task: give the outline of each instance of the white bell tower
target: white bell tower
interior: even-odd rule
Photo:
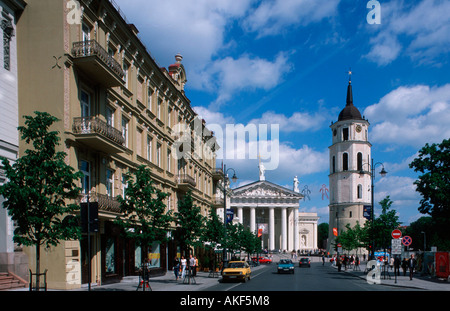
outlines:
[[[369,164],[371,160],[371,145],[368,140],[368,134],[369,122],[362,117],[359,111],[353,104],[353,100],[351,78],[351,72],[349,72],[350,76],[347,91],[346,107],[339,113],[338,121],[330,125],[332,136],[332,144],[329,148],[330,162],[329,189],[330,193],[329,214],[329,235],[327,247],[327,251],[331,254],[336,253],[335,248],[335,242],[334,227],[339,235],[349,223],[351,228],[355,226],[358,221],[362,227],[367,219],[363,217],[363,206],[371,204],[371,183],[370,174],[361,174],[362,171],[368,172],[371,168]]]

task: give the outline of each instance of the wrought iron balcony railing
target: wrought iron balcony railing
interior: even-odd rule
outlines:
[[[193,187],[197,186],[196,185],[196,182],[194,178],[187,174],[181,174],[177,175],[177,182],[179,185],[183,184],[187,184]]]
[[[76,58],[87,57],[92,56],[96,56],[109,68],[122,79],[124,76],[124,72],[120,64],[111,56],[108,53],[97,41],[93,40],[89,40],[87,41],[73,42],[72,55]]]
[[[116,213],[121,213],[120,204],[115,198],[105,194],[101,194],[94,192],[90,192],[89,195],[89,202],[98,202],[98,207],[99,211],[111,212]],[[88,198],[87,194],[81,194],[78,199],[78,204],[81,203],[86,203]]]
[[[73,127],[73,134],[97,134],[107,138],[117,144],[121,146],[125,146],[125,139],[122,134],[122,132],[109,125],[105,122],[94,116],[88,117],[80,117],[74,118]]]

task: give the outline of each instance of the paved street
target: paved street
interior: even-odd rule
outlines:
[[[184,283],[180,278],[177,282],[172,272],[168,272],[165,276],[154,277],[149,280],[152,291],[184,291],[188,292],[199,291],[279,291],[341,291],[345,292],[352,291],[450,291],[450,283],[416,275],[413,280],[409,280],[409,276],[399,276],[396,283],[392,272],[390,272],[391,279],[381,279],[381,284],[368,284],[364,273],[365,265],[361,264],[361,271],[355,271],[351,269],[339,271],[327,261],[323,267],[320,258],[312,256],[311,268],[299,268],[296,260],[295,274],[276,274],[276,263],[280,257],[274,255],[274,263],[252,268],[252,279],[246,283],[236,282],[230,282],[222,283],[220,277],[213,278],[206,272],[198,272],[197,277],[189,284]],[[130,277],[119,283],[101,286],[93,286],[92,291],[135,291],[138,283],[137,277]],[[84,287],[77,291],[86,291],[88,287]]]

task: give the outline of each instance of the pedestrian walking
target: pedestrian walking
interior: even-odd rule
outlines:
[[[176,255],[173,262],[173,268],[176,279],[177,280],[178,280],[180,268],[180,262]]]
[[[193,271],[194,272],[193,274],[195,278],[197,270],[198,264],[198,260],[196,256],[194,256],[194,261],[195,263]]]
[[[403,272],[403,276],[406,276],[407,262],[405,258],[404,257],[401,264]]]
[[[189,274],[192,276],[194,276],[195,262],[195,260],[193,256],[191,255],[190,254],[189,264],[189,268],[191,273]]]
[[[413,278],[414,270],[416,266],[416,261],[414,257],[414,254],[411,254],[411,257],[410,257],[408,265],[410,274],[410,280],[414,279]]]
[[[395,255],[394,262],[394,275],[400,276],[400,269],[401,263],[400,259],[398,255]]]
[[[393,258],[395,257],[391,257],[389,262],[389,266],[390,270],[393,270],[394,266],[395,259]]]
[[[323,265],[324,267],[325,260],[325,256],[323,253],[322,258]]]
[[[186,265],[187,261],[184,257],[183,255],[181,258],[181,267],[182,271],[181,278],[184,279],[186,270]]]
[[[337,256],[336,259],[336,264],[338,268],[338,272],[342,271],[341,270],[341,259],[339,257],[341,256]]]

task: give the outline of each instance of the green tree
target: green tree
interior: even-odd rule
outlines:
[[[206,220],[201,214],[201,208],[193,204],[193,200],[191,191],[188,191],[178,202],[178,210],[175,214],[175,221],[178,226],[177,231],[177,235],[181,245],[181,249],[185,251],[186,258],[189,254],[189,250],[191,246],[201,245],[201,238],[203,234],[204,227]]]
[[[325,250],[328,237],[329,229],[329,224],[327,223],[322,223],[318,225],[318,247]]]
[[[367,221],[364,226],[365,230],[365,237],[362,238],[363,243],[366,245],[371,246],[372,238],[375,243],[375,248],[386,248],[390,245],[391,239],[391,234],[392,230],[397,229],[400,225],[399,218],[395,210],[390,208],[394,202],[390,200],[390,196],[388,196],[379,202],[382,208],[382,212],[379,217],[375,217],[372,225],[372,221]]]
[[[365,231],[358,222],[357,222],[355,226],[354,227],[350,227],[350,223],[346,225],[346,230],[340,234],[340,238],[339,241],[342,245],[343,249],[350,251],[354,250],[358,251],[358,249],[363,247],[365,246],[364,242],[365,238]]]
[[[135,243],[143,248],[145,254],[148,254],[148,246],[156,242],[161,243],[167,241],[167,235],[173,218],[170,211],[166,211],[166,206],[164,202],[167,194],[156,188],[152,179],[150,170],[142,165],[133,173],[133,177],[129,175],[125,177],[127,184],[124,195],[125,197],[119,195],[117,199],[120,204],[121,211],[121,215],[116,218],[115,223],[121,227],[126,238],[134,239]]]
[[[222,244],[224,236],[224,224],[218,216],[216,210],[210,207],[209,215],[206,220],[205,229],[202,235],[202,240],[209,243],[210,247],[215,248],[217,244]]]
[[[208,267],[211,262],[211,267],[213,266],[215,270],[216,260],[215,254],[214,256],[212,252],[216,247],[216,246],[223,243],[225,229],[223,223],[217,214],[216,210],[214,208],[210,208],[209,215],[206,220],[205,227],[203,231],[201,239],[204,243],[206,249],[209,253],[206,254],[203,259],[203,265]]]
[[[60,140],[57,131],[50,131],[50,127],[59,119],[45,112],[35,112],[35,116],[25,116],[25,126],[18,127],[21,139],[32,145],[12,166],[7,159],[2,159],[3,168],[8,181],[0,189],[0,193],[5,199],[4,205],[15,224],[14,235],[13,239],[18,245],[35,246],[36,250],[36,271],[38,275],[36,280],[37,290],[39,289],[40,257],[40,246],[48,248],[58,245],[61,240],[80,239],[80,226],[76,217],[62,217],[70,215],[79,208],[77,204],[67,204],[68,200],[77,198],[81,190],[75,183],[82,177],[82,172],[75,172],[74,168],[65,163],[66,153],[61,151],[57,152]]]
[[[450,240],[450,230],[447,229],[450,225],[450,139],[445,139],[439,144],[425,145],[419,152],[418,157],[411,162],[409,167],[414,169],[415,172],[421,173],[418,179],[414,182],[416,189],[422,196],[418,210],[422,213],[432,216],[435,225],[435,229],[443,240]]]
[[[246,253],[248,257],[248,260],[250,260],[250,254],[258,253],[261,249],[261,240],[257,236],[255,233],[251,232],[249,228],[243,228],[240,233],[240,249]],[[242,227],[242,224],[238,224],[241,225]]]
[[[261,240],[257,236],[257,235],[251,232],[249,228],[245,228],[241,223],[231,224],[231,223],[227,225],[227,240],[226,244],[228,249],[235,252],[238,251],[243,251],[247,253],[247,255],[260,251],[261,247]]]

